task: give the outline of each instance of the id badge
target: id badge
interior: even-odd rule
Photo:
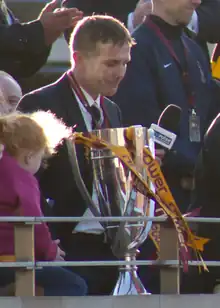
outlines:
[[[189,117],[189,138],[191,142],[201,142],[200,125],[200,118],[196,113],[194,109],[193,108],[191,115]]]

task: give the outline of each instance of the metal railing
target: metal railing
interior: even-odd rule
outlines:
[[[152,265],[160,267],[160,278],[161,294],[171,294],[175,293],[179,294],[180,290],[180,270],[181,266],[179,258],[179,254],[177,234],[173,225],[164,223],[168,221],[166,217],[139,217],[138,221],[152,221],[157,223],[161,223],[160,242],[160,258],[156,260],[119,261],[53,261],[35,262],[34,253],[34,225],[44,222],[48,222],[52,223],[63,222],[94,221],[102,221],[122,222],[120,221],[132,222],[137,221],[137,217],[22,217],[18,216],[14,217],[0,217],[0,222],[8,222],[14,224],[15,236],[15,258],[16,262],[0,262],[0,267],[11,267],[16,268],[15,285],[15,296],[35,296],[35,270],[39,268],[51,266],[109,266],[136,265],[143,265],[147,266]],[[193,217],[186,217],[185,220],[191,223],[220,223],[220,218],[213,218],[201,217],[197,218]],[[220,261],[206,261],[207,266],[220,266]],[[202,262],[198,261],[189,261],[189,266],[195,266],[202,265]]]

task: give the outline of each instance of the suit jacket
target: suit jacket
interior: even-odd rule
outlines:
[[[40,180],[40,185],[44,196],[54,200],[54,210],[53,215],[58,216],[82,216],[86,210],[86,205],[76,185],[73,174],[70,161],[71,157],[69,157],[65,142],[59,149],[57,155],[50,159],[48,168],[39,176]],[[59,80],[52,84],[34,91],[24,96],[21,100],[19,105],[19,109],[25,112],[30,112],[38,110],[51,110],[57,117],[62,119],[67,126],[71,127],[77,123],[76,131],[81,132],[86,131],[86,127],[79,107],[69,83],[66,72]],[[84,147],[82,146],[77,146],[77,152],[81,174],[88,189],[91,195],[92,189],[93,177],[88,160],[85,158]],[[120,127],[121,125],[120,111],[117,105],[105,97],[104,105],[111,127]],[[60,224],[58,230],[57,236],[62,239],[66,240],[71,233],[76,223],[72,224]]]
[[[0,69],[7,72],[17,79],[30,76],[37,72],[41,67],[45,64],[50,52],[50,47],[46,46],[45,44],[43,27],[40,21],[32,21],[34,22],[20,24],[14,16],[11,11],[8,10],[5,4],[4,0],[0,0]],[[10,16],[12,23],[11,25],[7,25],[6,15],[7,11]]]

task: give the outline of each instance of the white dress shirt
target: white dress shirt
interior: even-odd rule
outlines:
[[[73,233],[81,232],[85,233],[96,234],[100,234],[104,232],[104,230],[100,223],[97,221],[90,221],[92,222],[86,221],[82,221],[78,223],[73,231]],[[91,115],[86,109],[81,102],[78,96],[77,95],[73,90],[75,96],[82,114],[87,130],[87,131],[91,131],[92,129],[92,119]],[[91,106],[95,103],[98,108],[100,109],[102,119],[104,119],[103,111],[100,107],[100,94],[94,102],[94,99],[82,88],[81,88],[86,98],[89,105]],[[96,190],[94,184],[93,187],[93,191],[92,198],[93,202],[97,204],[98,202],[98,198]],[[87,217],[93,217],[93,215],[90,209],[88,207],[82,216]]]

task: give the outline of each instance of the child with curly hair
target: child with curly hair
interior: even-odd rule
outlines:
[[[56,147],[63,138],[68,138],[71,134],[71,130],[67,129],[64,124],[60,121],[52,114],[48,112],[39,111],[32,114],[25,114],[15,113],[0,117],[0,144],[4,144],[4,148],[0,162],[0,216],[13,216],[17,213],[22,216],[43,216],[40,205],[40,193],[37,180],[34,175],[40,167],[43,159],[54,152]],[[46,268],[36,270],[36,284],[44,288],[44,295],[59,296],[64,296],[85,295],[87,291],[86,285],[83,279],[75,274],[61,267],[44,267]],[[37,261],[44,261],[63,260],[66,254],[58,246],[59,240],[53,241],[48,228],[45,223],[35,225],[35,257]],[[0,223],[0,256],[7,256],[14,255],[14,234],[13,225],[9,223]],[[14,279],[15,269],[0,268],[0,287],[12,283]]]

